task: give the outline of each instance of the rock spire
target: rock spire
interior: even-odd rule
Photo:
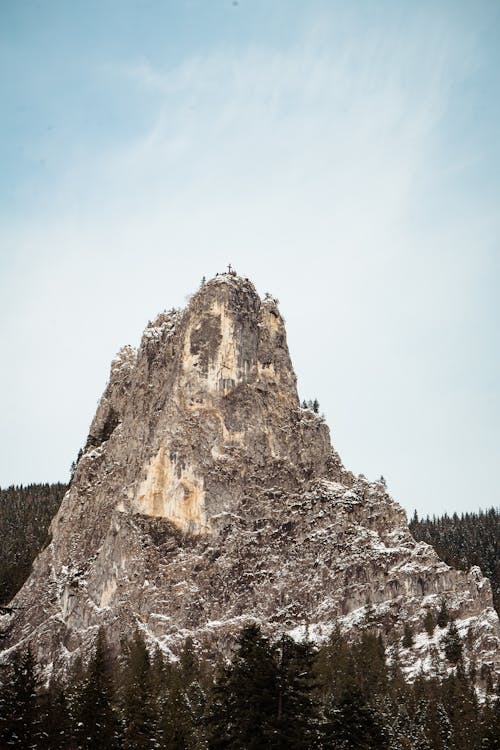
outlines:
[[[443,597],[462,632],[474,632],[469,658],[499,670],[499,623],[492,607],[490,585],[476,567],[466,574],[449,568],[428,545],[412,539],[403,510],[387,494],[385,483],[371,483],[346,471],[331,445],[328,427],[320,416],[300,406],[282,318],[273,298],[260,299],[252,283],[231,271],[207,281],[183,310],[160,314],[145,330],[138,350],[125,346],[112,362],[109,382],[100,401],[70,487],[51,526],[51,540],[34,564],[32,574],[13,602],[14,612],[3,617],[9,627],[8,650],[29,642],[38,660],[60,671],[92,643],[100,626],[105,628],[108,640],[117,646],[121,636],[139,626],[149,642],[174,655],[188,634],[210,651],[223,650],[243,621],[259,620],[269,632],[309,633],[319,639],[327,637],[336,622],[351,633],[366,626],[383,633],[389,649],[400,639],[404,623],[412,623],[416,644],[402,653],[402,662],[408,673],[442,656],[438,641],[425,634],[424,619],[429,610],[437,611]]]

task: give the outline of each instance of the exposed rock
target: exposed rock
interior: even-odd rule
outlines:
[[[337,620],[350,633],[367,626],[383,632],[389,647],[401,639],[404,623],[411,623],[417,636],[414,647],[401,653],[408,672],[444,660],[438,632],[429,638],[422,623],[429,606],[437,612],[442,596],[463,632],[470,627],[468,657],[499,671],[499,621],[492,607],[490,586],[477,567],[466,573],[451,569],[425,543],[416,543],[408,529],[405,513],[389,496],[383,483],[372,483],[345,470],[331,445],[328,428],[320,416],[300,407],[282,319],[273,299],[260,300],[251,282],[228,273],[208,281],[182,312],[161,313],[145,330],[138,352],[126,346],[112,363],[110,379],[93,420],[85,450],[78,463],[72,484],[51,526],[52,541],[35,562],[32,574],[13,602],[14,613],[3,618],[10,625],[9,648],[30,642],[38,660],[60,669],[91,642],[102,624],[112,644],[137,625],[168,653],[175,653],[188,633],[210,649],[223,649],[244,620],[257,619],[270,631],[326,637]]]

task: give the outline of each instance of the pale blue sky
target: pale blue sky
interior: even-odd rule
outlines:
[[[348,468],[372,478],[385,474],[392,494],[411,512],[453,512],[500,504],[496,475],[500,456],[500,360],[498,343],[500,259],[500,2],[342,2],[278,0],[54,1],[2,0],[0,7],[0,333],[2,343],[0,485],[67,479],[69,465],[82,445],[116,350],[125,343],[137,344],[144,325],[160,309],[183,305],[186,295],[230,261],[264,293],[269,290],[280,299],[302,398],[318,397],[330,427],[333,441]]]

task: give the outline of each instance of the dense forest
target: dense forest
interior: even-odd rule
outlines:
[[[20,588],[28,576],[34,559],[47,541],[48,527],[61,502],[63,496],[68,488],[66,484],[59,483],[55,484],[34,484],[26,486],[12,486],[6,489],[0,489],[0,538],[2,542],[0,546],[0,605],[8,602]]]
[[[500,614],[500,510],[493,508],[477,513],[465,513],[460,516],[456,515],[419,519],[416,511],[409,525],[415,539],[424,541],[433,546],[441,558],[452,567],[466,570],[473,565],[479,566],[483,574],[491,580],[496,611]]]
[[[367,631],[358,642],[349,644],[336,629],[327,643],[319,649],[309,642],[296,642],[285,635],[271,643],[254,623],[241,630],[231,658],[214,666],[200,658],[189,638],[177,662],[165,661],[160,651],[149,652],[139,631],[124,647],[118,664],[111,664],[103,634],[98,634],[95,650],[86,666],[77,661],[67,685],[54,682],[43,688],[29,651],[16,656],[0,687],[0,746],[49,750],[140,750],[154,748],[166,750],[322,750],[500,750],[500,718],[498,689],[489,683],[483,702],[479,702],[470,676],[453,656],[454,669],[443,679],[418,676],[412,686],[404,681],[397,658],[388,666],[381,638]],[[450,630],[450,625],[443,629],[443,639]]]

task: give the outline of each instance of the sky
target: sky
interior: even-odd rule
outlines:
[[[68,479],[70,465],[84,441],[115,352],[126,343],[138,345],[143,327],[161,310],[185,305],[187,296],[228,264],[279,299],[301,398],[318,398],[345,466],[372,479],[385,476],[389,491],[409,512],[421,515],[471,511],[500,505],[497,477],[500,455],[500,210],[500,4],[496,0],[454,1],[216,0],[0,0],[0,337],[2,356],[0,372],[0,486]]]

